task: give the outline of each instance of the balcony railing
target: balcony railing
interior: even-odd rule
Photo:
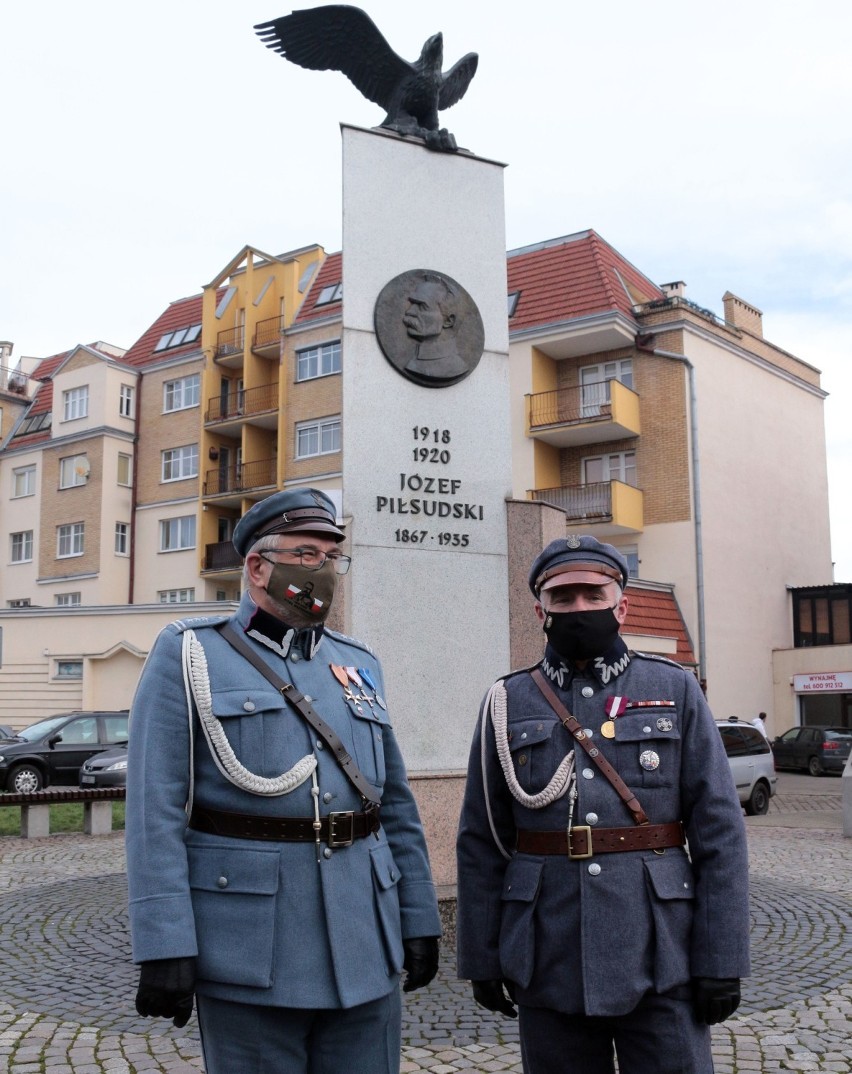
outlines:
[[[640,430],[638,395],[618,381],[610,380],[527,395],[529,435],[561,447],[639,436]]]
[[[586,524],[596,533],[609,534],[642,532],[643,526],[643,494],[638,488],[617,480],[543,489],[529,490],[531,498],[541,500],[565,511],[568,525]]]
[[[245,330],[243,325],[235,328],[219,332],[217,338],[216,357],[219,358],[243,353],[245,337]]]
[[[256,326],[252,346],[254,352],[267,356],[278,356],[282,335],[285,328],[285,319],[283,314],[275,317],[262,320]]]
[[[242,564],[242,559],[230,540],[206,545],[204,561],[202,570],[211,570],[239,569]]]
[[[276,484],[276,459],[266,459],[221,467],[205,472],[204,495],[210,496],[247,491]]]
[[[253,415],[278,409],[278,386],[277,382],[248,389],[244,389],[229,393],[227,397],[215,397],[209,400],[205,416],[205,422],[209,423]]]

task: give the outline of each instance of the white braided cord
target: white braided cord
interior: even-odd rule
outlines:
[[[253,794],[264,796],[280,796],[290,793],[311,777],[317,766],[317,760],[314,754],[307,755],[301,759],[288,771],[274,778],[261,777],[251,772],[240,763],[228,741],[221,723],[213,713],[208,668],[205,651],[192,630],[185,630],[183,637],[183,653],[184,677],[192,692],[203,730],[216,766],[225,778],[241,789]]]

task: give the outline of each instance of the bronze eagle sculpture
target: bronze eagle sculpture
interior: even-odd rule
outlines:
[[[426,40],[419,59],[410,63],[395,53],[370,17],[361,9],[347,5],[329,5],[315,8],[295,11],[288,15],[256,25],[254,29],[264,44],[299,66],[315,70],[339,70],[348,77],[363,95],[386,109],[387,114],[380,126],[406,136],[420,136],[430,148],[453,151],[457,148],[454,136],[439,126],[438,111],[450,107],[463,97],[476,71],[478,60],[477,53],[468,53],[446,72],[442,72],[443,56],[443,38],[440,32]]]

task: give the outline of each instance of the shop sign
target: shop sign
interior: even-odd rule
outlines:
[[[838,691],[852,691],[852,672],[826,672],[822,673],[793,675],[794,690],[798,693],[808,693]]]

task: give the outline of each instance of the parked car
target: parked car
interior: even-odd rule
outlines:
[[[127,745],[122,745],[97,754],[89,758],[81,767],[79,777],[79,784],[80,788],[117,787],[125,787],[127,774]]]
[[[805,727],[792,728],[773,740],[772,749],[777,767],[805,770],[814,777],[829,772],[841,773],[852,746],[852,729],[836,727]]]
[[[765,815],[768,811],[771,797],[776,793],[777,778],[772,750],[767,739],[756,727],[733,718],[717,722],[740,799],[748,815]]]
[[[0,789],[16,792],[36,791],[53,784],[77,785],[80,768],[87,759],[126,741],[128,737],[128,710],[115,711],[80,711],[54,715],[33,724],[0,743]]]

